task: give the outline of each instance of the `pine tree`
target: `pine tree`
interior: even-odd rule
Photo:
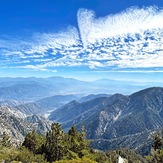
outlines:
[[[72,126],[70,130],[68,132],[69,145],[69,149],[74,152],[77,153],[79,152],[79,147],[80,145],[78,139],[79,135],[75,126]]]
[[[24,146],[29,150],[35,154],[40,153],[42,153],[41,149],[43,144],[44,144],[45,140],[45,138],[43,136],[39,135],[34,131],[36,130],[33,130],[33,131],[27,134],[22,145],[23,146]]]
[[[70,147],[69,149],[74,152],[78,154],[79,157],[82,157],[83,156],[83,152],[81,151],[85,150],[89,150],[89,144],[86,139],[86,136],[84,126],[82,126],[82,131],[80,132],[78,132],[75,126],[72,126],[68,133],[69,137],[69,147]]]
[[[65,139],[65,135],[62,129],[60,124],[56,123],[54,123],[51,125],[51,129],[48,133],[47,131],[46,140],[46,142],[43,148],[43,152],[45,153],[45,158],[46,156],[47,161],[52,162],[54,161],[63,159],[64,155],[65,155],[67,150],[66,147]]]

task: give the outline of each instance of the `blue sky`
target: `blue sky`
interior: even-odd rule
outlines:
[[[163,81],[163,0],[138,0],[130,1],[126,0],[122,1],[118,0],[111,1],[105,0],[60,0],[56,1],[52,0],[30,0],[26,1],[18,0],[0,0],[0,19],[1,23],[0,28],[0,77],[16,77],[20,76],[25,77],[33,76],[40,77],[56,76],[71,77],[83,80],[93,80],[101,78],[107,78],[120,80],[147,81]]]

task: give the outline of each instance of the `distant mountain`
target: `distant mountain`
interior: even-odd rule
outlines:
[[[153,87],[135,93],[128,96],[117,94],[113,95],[109,97],[99,98],[86,102],[82,103],[72,102],[55,111],[49,116],[50,120],[61,122],[65,130],[66,130],[75,123],[79,128],[84,124],[86,128],[88,138],[96,140],[94,144],[97,147],[101,149],[108,149],[115,148],[117,147],[116,143],[121,145],[121,147],[128,147],[132,148],[137,147],[143,148],[142,142],[144,144],[148,142],[149,136],[152,132],[162,128],[163,126],[163,88],[159,87]],[[111,146],[109,142],[114,142]],[[105,145],[100,147],[100,143]],[[144,143],[140,140],[141,136]],[[103,142],[108,142],[107,144]]]
[[[108,97],[111,95],[105,94],[95,94],[97,95],[93,94],[88,94],[90,95],[85,96],[78,100],[80,102],[86,102],[100,97]]]
[[[73,100],[78,100],[80,96],[76,95],[56,95],[54,96],[43,98],[34,102],[27,103],[18,105],[16,107],[17,109],[25,114],[29,115],[34,114],[44,115],[46,113],[50,111],[52,111],[60,107]]]
[[[27,117],[22,113],[16,109],[12,107],[5,106],[1,106],[0,109],[0,137],[3,133],[3,132],[7,133],[12,139],[15,143],[19,143],[23,141],[24,136],[29,132],[33,130],[35,130],[39,133],[43,134],[49,130],[50,128],[50,124],[45,118],[38,116],[34,115],[29,117],[29,116]]]
[[[57,77],[43,78],[33,78],[35,77],[29,78],[0,78],[0,101],[9,100],[19,100],[34,101],[38,100],[42,98],[48,97],[56,95],[78,94],[87,94],[91,92],[97,88],[91,87],[91,82],[87,82],[76,80],[77,79],[59,77],[55,76]]]
[[[3,100],[27,100],[32,101],[30,100],[41,98],[45,93],[45,96],[48,92],[47,93],[47,88],[45,86],[41,85],[40,85],[37,83],[31,83],[29,84],[17,84],[10,86],[4,87],[0,87],[0,98],[1,102]]]
[[[56,77],[44,78],[37,78],[33,77],[29,78],[0,78],[0,101],[9,100],[21,100],[31,102],[44,98],[56,95],[80,94],[84,95],[92,94],[112,94],[117,93],[130,94],[139,90],[155,85],[163,85],[162,83],[150,83],[140,82],[122,81],[106,79],[102,79],[90,82],[75,80],[77,79],[59,77],[55,76]]]
[[[46,108],[46,110],[55,110],[55,109],[60,107],[69,102],[73,100],[77,100],[81,97],[78,95],[56,95],[54,96],[53,96],[45,98],[35,101],[35,103],[41,106],[42,107]]]
[[[0,78],[0,101],[9,100],[18,100],[35,101],[40,99],[43,98],[60,94],[60,95],[71,94],[76,94],[81,93],[82,90],[82,88],[84,93],[84,88],[87,84],[87,82],[84,82],[69,78],[56,77],[52,77],[50,78]]]

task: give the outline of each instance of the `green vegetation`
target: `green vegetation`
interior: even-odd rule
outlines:
[[[163,149],[162,147],[163,143],[163,139],[161,134],[157,134],[154,138],[153,149],[149,155],[144,158],[140,155],[136,154],[133,150],[123,149],[105,152],[97,151],[90,148],[90,142],[86,140],[86,133],[84,127],[82,127],[81,132],[78,132],[75,126],[72,126],[68,133],[63,132],[61,125],[57,123],[53,123],[51,126],[51,130],[47,132],[46,136],[39,135],[34,131],[27,134],[25,138],[23,144],[18,147],[13,147],[10,137],[5,133],[3,133],[0,143],[0,162],[9,163],[116,163],[119,155],[122,157],[127,159],[129,163],[148,163],[146,162],[153,163],[163,163]]]
[[[0,145],[0,162],[11,163],[9,162],[16,163],[49,163],[55,162],[84,163],[96,163],[96,159],[98,158],[89,146],[90,143],[86,140],[86,136],[85,132],[84,127],[83,127],[81,132],[78,132],[75,126],[71,126],[73,127],[68,131],[68,133],[63,132],[61,125],[57,123],[53,123],[51,126],[51,130],[47,132],[46,136],[40,135],[39,135],[34,131],[31,132],[27,134],[21,146],[16,148],[12,146],[12,144],[8,135],[4,133],[1,140]]]
[[[44,136],[38,135],[35,131],[31,131],[33,132],[27,134],[22,145],[23,146],[27,148],[27,149],[35,154],[37,154],[41,153],[43,144],[45,144],[45,143],[46,140]]]

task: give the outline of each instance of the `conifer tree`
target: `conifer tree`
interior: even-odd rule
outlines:
[[[33,131],[27,134],[22,145],[23,146],[24,146],[29,150],[35,154],[40,153],[42,153],[41,149],[43,144],[44,144],[45,140],[45,138],[43,136],[39,135],[34,131],[36,130],[33,130]]]
[[[89,144],[86,139],[86,136],[84,126],[82,127],[82,131],[80,132],[78,132],[75,126],[72,126],[68,133],[69,137],[69,140],[70,150],[78,154],[79,157],[82,157],[83,156],[82,151],[85,150],[89,149]]]
[[[66,143],[64,142],[65,138],[65,135],[62,129],[60,124],[56,123],[54,123],[51,125],[51,129],[48,133],[47,131],[46,140],[46,142],[43,148],[43,152],[45,153],[45,158],[46,156],[47,161],[52,162],[54,161],[63,159],[64,156],[67,150],[66,147]]]

